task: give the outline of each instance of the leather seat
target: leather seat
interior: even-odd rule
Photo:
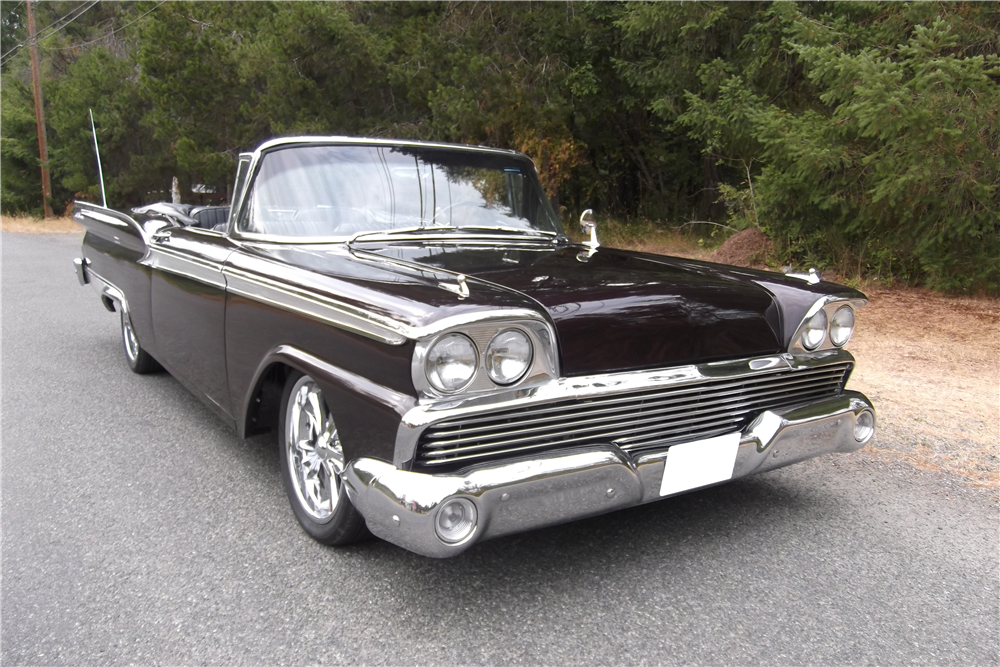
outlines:
[[[207,206],[194,209],[190,215],[197,221],[200,228],[207,229],[224,230],[228,219],[230,206]]]

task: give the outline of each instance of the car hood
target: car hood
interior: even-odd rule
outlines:
[[[733,274],[717,265],[602,248],[594,253],[580,246],[520,246],[494,247],[390,245],[375,251],[384,257],[425,265],[472,277],[469,289],[501,287],[528,297],[544,309],[556,327],[562,373],[569,376],[614,371],[660,367],[776,353],[785,349],[778,306],[770,291],[753,281]]]
[[[412,332],[434,331],[436,322],[456,318],[467,320],[499,309],[536,311],[548,317],[556,329],[561,372],[568,376],[664,367],[750,357],[784,352],[800,322],[817,299],[825,295],[864,300],[862,293],[829,282],[813,285],[778,274],[650,254],[526,240],[507,244],[473,244],[461,242],[393,242],[365,244],[362,249],[342,246],[249,245],[231,257],[228,263],[367,310]],[[466,276],[469,293],[459,295],[456,273]],[[253,256],[271,260],[257,267]]]

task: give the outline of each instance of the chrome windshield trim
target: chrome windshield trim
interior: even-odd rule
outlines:
[[[477,146],[439,142],[430,142],[411,140],[401,140],[385,138],[352,137],[338,135],[330,136],[304,135],[300,136],[277,138],[264,142],[254,152],[255,158],[265,151],[278,147],[300,144],[324,145],[371,145],[404,146],[461,150],[477,152],[488,152],[502,155],[527,157],[521,153],[513,150],[482,146]]]
[[[319,237],[301,237],[292,239],[288,237],[242,231],[238,229],[239,217],[247,203],[247,193],[254,180],[254,176],[261,159],[266,152],[278,148],[299,145],[331,145],[404,146],[418,148],[444,149],[467,152],[488,153],[523,159],[534,166],[534,161],[526,155],[517,151],[484,146],[379,138],[353,137],[337,135],[327,136],[304,135],[272,139],[259,145],[254,151],[240,154],[240,160],[248,159],[247,175],[243,183],[237,183],[237,189],[233,195],[227,227],[227,233],[232,239],[283,244],[292,243],[310,244],[333,243],[343,243],[349,241],[354,235]],[[536,230],[540,233],[548,233],[541,230]]]
[[[404,415],[397,432],[394,465],[400,469],[410,469],[420,435],[434,423],[462,417],[567,400],[628,393],[690,384],[710,379],[735,378],[767,374],[782,370],[799,370],[846,362],[854,363],[854,357],[845,350],[839,348],[800,356],[782,354],[653,370],[632,371],[576,377],[562,377],[528,387],[496,391],[485,395],[459,396],[433,401],[423,401]]]

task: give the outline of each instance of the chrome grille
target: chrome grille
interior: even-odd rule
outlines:
[[[535,451],[596,442],[613,442],[628,452],[710,437],[743,429],[760,411],[785,407],[839,394],[851,363],[841,363],[807,369],[764,372],[736,378],[707,379],[688,384],[629,393],[570,400],[448,420],[428,426],[419,440],[415,466],[422,469],[453,467]]]

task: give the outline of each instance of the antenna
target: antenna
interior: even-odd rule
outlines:
[[[107,208],[106,196],[105,192],[101,162],[93,116],[92,109],[87,109],[90,113],[90,120],[94,142],[96,156],[102,195],[102,206]]]

